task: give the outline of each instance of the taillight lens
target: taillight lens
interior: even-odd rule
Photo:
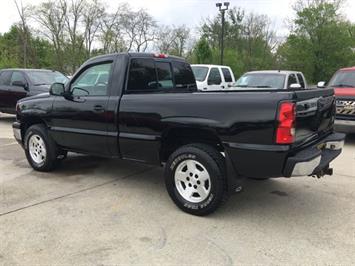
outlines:
[[[277,128],[276,135],[276,143],[279,144],[290,144],[294,142],[295,134],[295,127],[296,111],[295,104],[290,102],[284,102],[279,105],[278,123],[279,123]]]

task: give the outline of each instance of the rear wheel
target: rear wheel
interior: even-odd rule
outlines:
[[[38,171],[51,171],[56,165],[57,161],[58,151],[57,147],[55,143],[48,134],[48,133],[44,125],[33,125],[26,131],[24,140],[25,150],[26,156],[28,161],[32,168]]]
[[[167,189],[170,196],[174,202],[179,208],[188,213],[201,216],[209,214],[215,211],[220,205],[226,195],[226,189],[224,160],[220,153],[212,147],[202,144],[192,144],[181,147],[171,155],[166,165],[165,172],[165,180]]]

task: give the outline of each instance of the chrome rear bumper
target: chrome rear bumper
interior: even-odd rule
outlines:
[[[297,176],[303,176],[318,175],[321,173],[326,173],[329,167],[330,162],[334,160],[341,152],[344,145],[345,134],[339,133],[334,133],[329,136],[320,142],[310,147],[305,149],[298,152],[293,156],[288,158],[285,167],[284,174],[286,177]]]

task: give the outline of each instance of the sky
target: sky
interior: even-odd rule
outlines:
[[[101,0],[106,3],[110,9],[114,9],[121,2],[127,2],[131,5],[133,9],[137,9],[142,8],[148,11],[159,23],[171,25],[171,24],[178,25],[184,24],[192,28],[197,28],[200,24],[203,18],[215,16],[218,12],[215,4],[219,0],[128,0]],[[294,15],[292,7],[296,0],[229,0],[232,6],[239,6],[249,12],[253,12],[259,14],[265,14],[269,16],[272,22],[274,28],[280,36],[286,35],[288,31],[287,22]],[[17,21],[18,17],[15,5],[13,0],[0,0],[0,32],[2,33],[7,31],[13,23]],[[347,0],[343,8],[343,12],[350,21],[355,22],[355,0]],[[38,4],[44,0],[22,0],[23,4]]]

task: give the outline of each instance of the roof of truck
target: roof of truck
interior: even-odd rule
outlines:
[[[121,55],[127,55],[131,57],[143,57],[154,58],[158,58],[165,59],[163,58],[170,59],[181,60],[185,61],[185,59],[184,58],[170,55],[161,53],[152,53],[130,52],[124,52],[120,53],[117,53],[105,54],[94,57],[89,59],[88,61],[94,60],[107,57],[111,57]]]
[[[206,64],[191,64],[191,66],[195,66],[208,67],[218,67],[227,68],[231,68],[228,66],[224,65],[220,65]]]

